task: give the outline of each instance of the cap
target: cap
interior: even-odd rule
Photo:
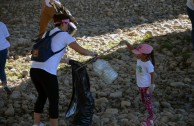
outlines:
[[[140,44],[137,48],[132,50],[133,53],[136,54],[150,54],[152,52],[153,48],[151,45],[147,44]]]

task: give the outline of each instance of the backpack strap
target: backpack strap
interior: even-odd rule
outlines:
[[[46,37],[48,37],[50,33],[50,31],[48,31],[45,36]]]
[[[56,54],[60,52],[68,46],[66,46],[64,47],[58,51],[54,52],[54,54]]]
[[[64,32],[62,31],[57,31],[51,35],[49,36],[52,37],[53,37],[57,34],[61,32]],[[50,32],[49,30],[47,33]]]
[[[60,30],[61,31],[58,31],[54,33],[50,36],[51,38],[55,36],[57,34],[61,32],[64,32]],[[54,52],[54,54],[56,54],[60,52],[68,46],[66,46],[64,47],[58,51]],[[49,32],[50,32],[50,31],[49,30]]]

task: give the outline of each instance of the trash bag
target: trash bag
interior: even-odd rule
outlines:
[[[65,118],[73,118],[71,122],[72,125],[75,126],[91,126],[92,122],[93,113],[94,107],[94,100],[91,92],[90,91],[90,86],[89,77],[87,71],[85,67],[79,67],[83,65],[83,64],[74,60],[70,60],[69,63],[71,65],[72,69],[73,88],[72,90],[73,90],[72,94],[71,101],[65,115]],[[78,69],[79,68],[81,69]]]

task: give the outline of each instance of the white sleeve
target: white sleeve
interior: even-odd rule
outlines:
[[[67,45],[71,44],[71,43],[76,41],[76,39],[67,33],[66,34],[65,40],[67,44]]]
[[[9,37],[10,35],[10,34],[6,26],[2,21],[1,24],[2,22],[2,27],[5,38]]]
[[[151,62],[151,61],[147,63],[147,72],[150,73],[154,72],[154,67],[152,63]]]

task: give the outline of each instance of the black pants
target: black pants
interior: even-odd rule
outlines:
[[[55,75],[53,75],[43,70],[35,68],[31,68],[30,71],[30,76],[33,83],[38,93],[38,97],[34,107],[34,112],[38,113],[42,113],[43,111],[43,109],[47,99],[48,97],[49,103],[49,117],[53,119],[59,118],[58,117],[58,110],[59,94],[58,83],[57,76]]]

